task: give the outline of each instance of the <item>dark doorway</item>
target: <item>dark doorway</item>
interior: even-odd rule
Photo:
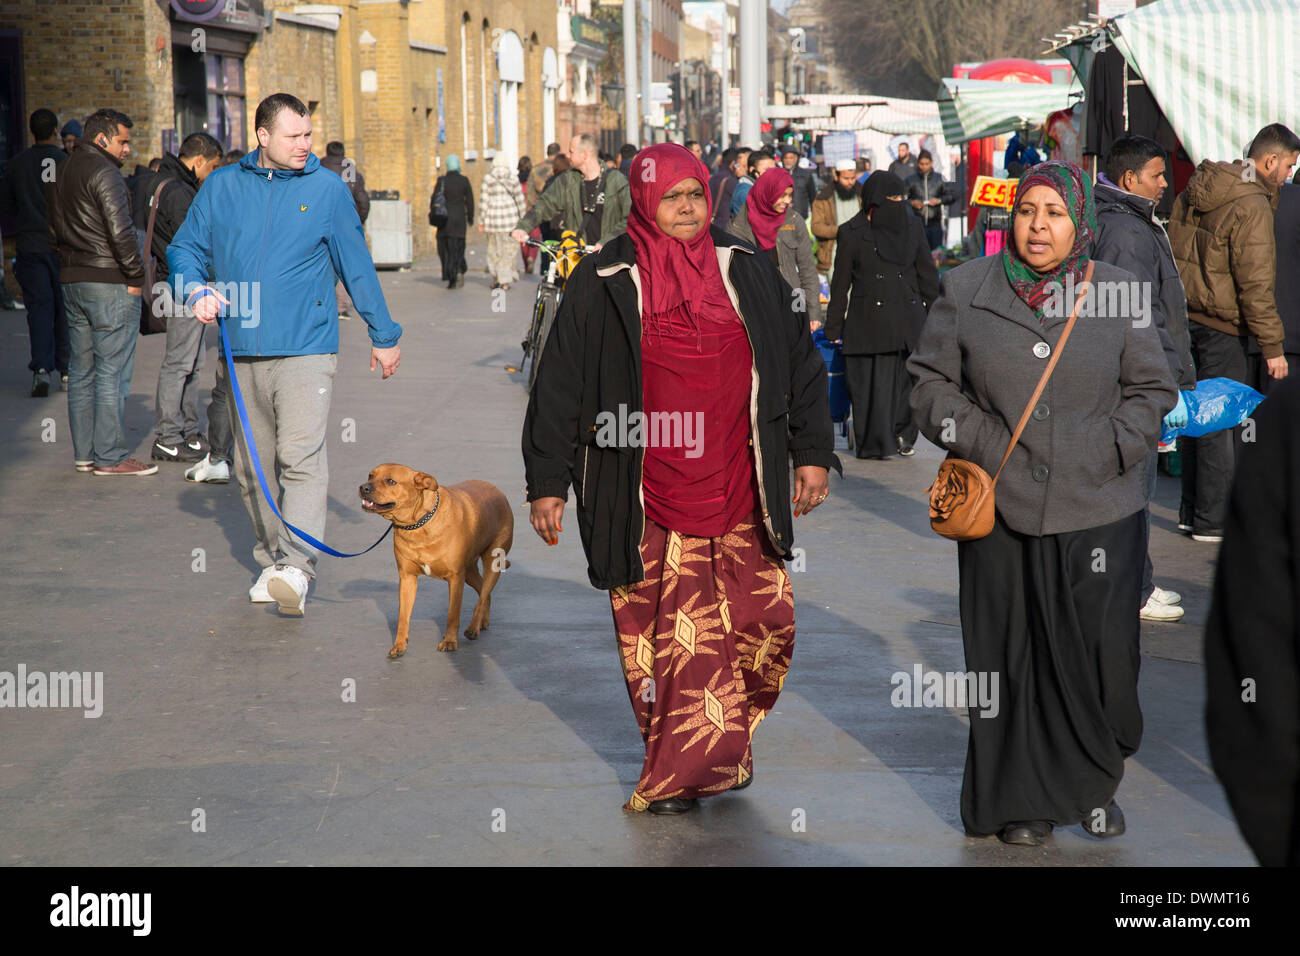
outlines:
[[[0,30],[0,174],[8,160],[25,148],[26,107],[24,100],[21,46],[21,32],[16,30]]]

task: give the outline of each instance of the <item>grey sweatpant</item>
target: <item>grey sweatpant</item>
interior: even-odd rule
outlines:
[[[261,358],[234,357],[234,367],[264,474],[285,520],[319,540],[323,540],[327,506],[328,478],[326,456],[326,432],[333,378],[337,367],[337,354]],[[257,540],[252,554],[262,569],[280,562],[297,567],[313,578],[318,552],[290,533],[276,517],[265,500],[251,463],[246,435],[241,424],[235,431],[235,470]],[[238,421],[232,389],[229,400],[232,423]]]

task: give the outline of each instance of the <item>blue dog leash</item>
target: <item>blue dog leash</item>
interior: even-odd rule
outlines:
[[[292,533],[311,546],[325,553],[342,558],[358,557],[365,554],[382,543],[392,530],[391,523],[378,540],[364,551],[353,553],[339,552],[289,523],[280,512],[271,494],[260,463],[260,458],[251,431],[241,393],[228,339],[224,317],[219,317],[218,322],[229,381],[240,423],[247,444],[250,457],[264,497],[274,513]]]

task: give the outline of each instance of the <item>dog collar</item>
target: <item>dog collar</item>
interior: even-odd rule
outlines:
[[[438,509],[440,502],[440,488],[436,493],[435,504],[434,508],[423,516],[417,523],[407,526],[393,524],[398,530],[415,530],[420,528],[426,524],[435,514]]]

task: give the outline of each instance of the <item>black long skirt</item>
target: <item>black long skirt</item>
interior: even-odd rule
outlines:
[[[983,539],[959,543],[960,605],[967,670],[997,676],[997,715],[989,718],[973,707],[961,802],[962,819],[969,833],[989,836],[1011,822],[1039,820],[1062,826],[1096,819],[1094,812],[1110,803],[1122,778],[1125,758],[1137,751],[1143,727],[1137,692],[1139,665],[1139,592],[1142,567],[1144,511],[1086,530],[1036,537],[1011,532],[998,515],[993,531]]]
[[[907,351],[845,356],[845,380],[851,399],[856,455],[861,458],[893,456],[899,452],[898,440],[901,436],[909,445],[916,441],[918,429],[912,422],[910,399],[912,380],[906,369]]]

